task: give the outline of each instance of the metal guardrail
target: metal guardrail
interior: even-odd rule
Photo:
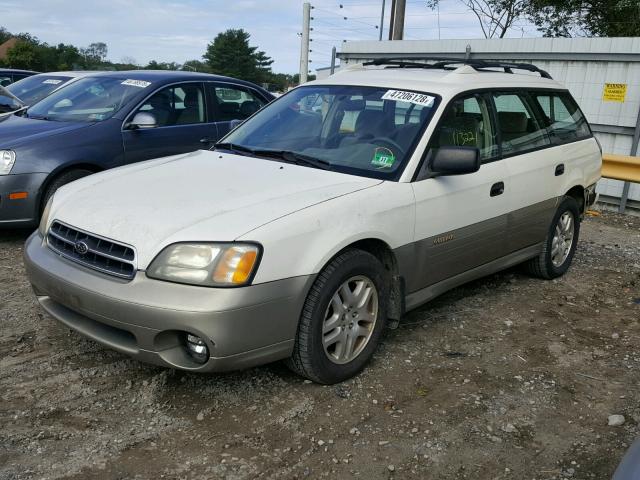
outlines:
[[[625,213],[627,205],[630,186],[630,182],[640,183],[640,157],[636,156],[619,155],[611,154],[603,154],[602,161],[601,176],[604,178],[614,179],[624,181],[623,189],[618,208],[618,213]],[[639,126],[640,124],[640,115],[639,117]]]
[[[603,154],[603,158],[601,174],[603,178],[607,178],[625,181],[640,183],[640,157],[632,156],[609,154]]]

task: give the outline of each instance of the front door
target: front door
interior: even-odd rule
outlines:
[[[163,88],[144,101],[128,118],[129,123],[137,112],[145,112],[154,116],[157,126],[154,128],[136,129],[126,125],[122,133],[126,164],[154,158],[190,152],[201,149],[209,149],[219,138],[216,125],[209,117],[202,83],[191,82],[178,84]]]
[[[495,127],[489,107],[489,98],[483,95],[475,94],[453,100],[447,107],[433,135],[428,147],[427,156],[441,146],[475,147],[480,150],[482,165],[478,172],[464,175],[429,178],[413,183],[416,205],[415,240],[413,245],[414,273],[406,278],[407,293],[411,293],[485,264],[502,256],[506,245],[507,220],[510,187],[504,162],[500,161],[495,138]]]

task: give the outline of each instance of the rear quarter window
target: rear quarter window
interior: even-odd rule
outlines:
[[[535,95],[536,100],[541,109],[544,113],[547,125],[547,131],[553,144],[562,144],[577,141],[592,136],[587,122],[575,101],[567,92],[559,92],[557,93],[548,93]]]

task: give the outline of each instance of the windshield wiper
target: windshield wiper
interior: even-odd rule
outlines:
[[[223,142],[215,145],[215,148],[221,148],[239,152],[248,153],[255,156],[261,156],[280,159],[288,163],[299,165],[304,165],[325,170],[330,170],[332,166],[330,162],[310,156],[296,152],[287,150],[265,149],[256,149],[233,143]]]
[[[255,155],[255,151],[248,147],[242,145],[226,142],[221,143],[216,143],[214,146],[215,149],[225,149],[227,150],[248,153]]]
[[[252,153],[258,156],[262,156],[280,159],[288,163],[299,165],[304,165],[325,170],[330,170],[332,166],[330,162],[307,155],[292,151],[286,150],[264,149],[253,149]]]

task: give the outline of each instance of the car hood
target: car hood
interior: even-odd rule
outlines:
[[[81,179],[60,189],[56,195],[50,218],[59,220],[77,228],[134,246],[138,254],[138,267],[143,270],[162,248],[172,243],[183,241],[231,241],[269,222],[310,206],[381,183],[377,180],[262,159],[212,151],[198,151],[190,154],[159,159],[112,170]]]
[[[0,148],[11,149],[16,148],[22,144],[30,143],[40,138],[70,131],[85,127],[91,125],[90,123],[78,122],[64,122],[41,120],[15,115],[8,115],[0,124]]]

